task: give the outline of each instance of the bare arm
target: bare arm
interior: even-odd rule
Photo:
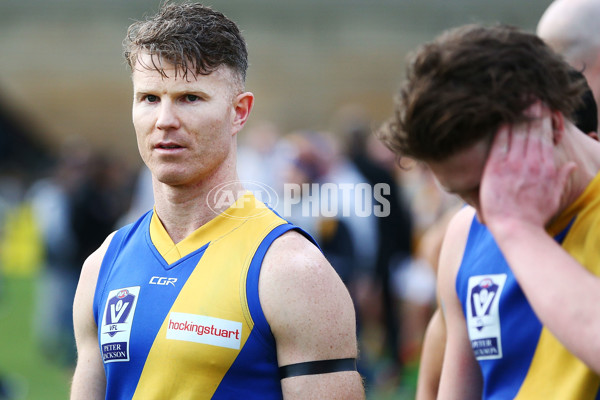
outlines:
[[[444,354],[446,343],[446,328],[443,313],[440,307],[439,294],[438,289],[438,307],[432,316],[426,329],[423,341],[418,377],[416,395],[416,400],[435,400],[437,397],[441,375]],[[433,266],[437,277],[440,253],[445,234],[449,223],[454,216],[461,208],[457,206],[447,210],[441,218],[433,225],[429,228],[423,236],[418,247],[417,254],[427,260],[429,264]]]
[[[540,319],[565,347],[597,373],[600,373],[600,343],[597,336],[600,331],[600,311],[598,307],[600,300],[600,280],[585,269],[561,247],[542,229],[536,229],[525,224],[507,225],[503,228],[497,228],[495,235],[496,239],[527,298]]]
[[[265,314],[276,340],[279,366],[312,361],[351,358],[357,358],[356,320],[352,301],[346,288],[337,274],[317,248],[298,232],[288,232],[274,242],[264,258],[259,284],[259,296]],[[284,378],[281,382],[285,400],[334,399],[346,400],[364,399],[364,391],[360,375],[355,371],[346,371]]]
[[[420,362],[417,385],[416,400],[435,400],[437,397],[440,380],[446,341],[446,329],[442,311],[438,307],[435,311],[426,329],[424,339]]]
[[[105,398],[106,383],[104,369],[99,349],[97,327],[93,314],[93,300],[99,271],[103,258],[112,235],[110,235],[100,248],[87,258],[83,266],[73,305],[73,316],[75,337],[77,348],[77,363],[72,382],[71,391],[71,400],[93,400]]]
[[[439,399],[459,399],[463,400],[480,399],[482,394],[482,378],[479,366],[474,356],[468,335],[466,323],[455,287],[456,276],[461,262],[471,222],[474,215],[474,209],[467,207],[461,210],[453,219],[449,225],[441,251],[438,275],[438,287],[446,330],[447,337],[439,390]]]
[[[558,212],[566,189],[574,181],[569,181],[569,176],[573,171],[574,165],[571,161],[558,166],[555,160],[554,142],[558,139],[556,132],[564,134],[562,116],[554,114],[538,103],[527,111],[537,118],[533,123],[502,128],[496,136],[483,176],[481,190],[481,205],[485,220],[532,307],[542,322],[564,346],[596,372],[600,374],[600,342],[596,339],[600,328],[600,279],[593,275],[564,250],[545,230],[546,223]]]

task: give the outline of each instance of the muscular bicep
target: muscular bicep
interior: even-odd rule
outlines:
[[[299,375],[281,379],[285,399],[363,399],[364,395],[361,378],[356,370],[347,370],[348,363],[343,361],[318,365],[311,362],[353,359],[357,357],[356,323],[353,304],[348,291],[337,274],[317,248],[296,232],[289,232],[274,242],[265,257],[259,283],[260,301],[276,341],[279,366],[288,366],[301,363],[308,368]]]

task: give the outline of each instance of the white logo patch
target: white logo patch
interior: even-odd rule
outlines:
[[[499,310],[499,300],[507,278],[507,274],[497,274],[493,275],[483,275],[469,277],[468,284],[466,315],[468,331],[474,353],[478,360],[485,360],[502,358],[501,328]]]
[[[169,339],[193,342],[206,344],[234,349],[240,349],[242,329],[242,323],[212,317],[176,312],[170,312],[167,329],[166,338]]]
[[[129,343],[132,323],[139,294],[140,286],[112,290],[108,295],[101,324],[101,328],[100,343],[102,356],[105,363],[123,361],[129,361]]]

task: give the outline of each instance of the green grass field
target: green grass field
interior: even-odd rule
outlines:
[[[31,277],[3,277],[0,286],[0,376],[6,377],[18,394],[17,399],[38,400],[61,400],[68,399],[69,385],[72,372],[70,368],[53,363],[43,356],[40,350],[41,343],[36,343],[32,326],[32,320],[34,301],[35,280]]]

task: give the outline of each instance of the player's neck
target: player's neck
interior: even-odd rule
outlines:
[[[155,181],[154,185],[155,205],[156,212],[167,232],[174,243],[178,243],[200,227],[210,221],[232,204],[244,191],[243,187],[239,181],[234,169],[223,173],[217,174],[192,185],[180,186],[173,186],[165,185]],[[215,196],[217,190],[226,190],[231,192],[232,196]]]
[[[576,162],[577,167],[571,175],[565,196],[564,205],[566,207],[575,201],[584,191],[597,174],[600,173],[600,142],[585,135],[580,134],[568,136],[572,139],[563,148],[564,153],[563,157],[567,160],[572,160]]]

